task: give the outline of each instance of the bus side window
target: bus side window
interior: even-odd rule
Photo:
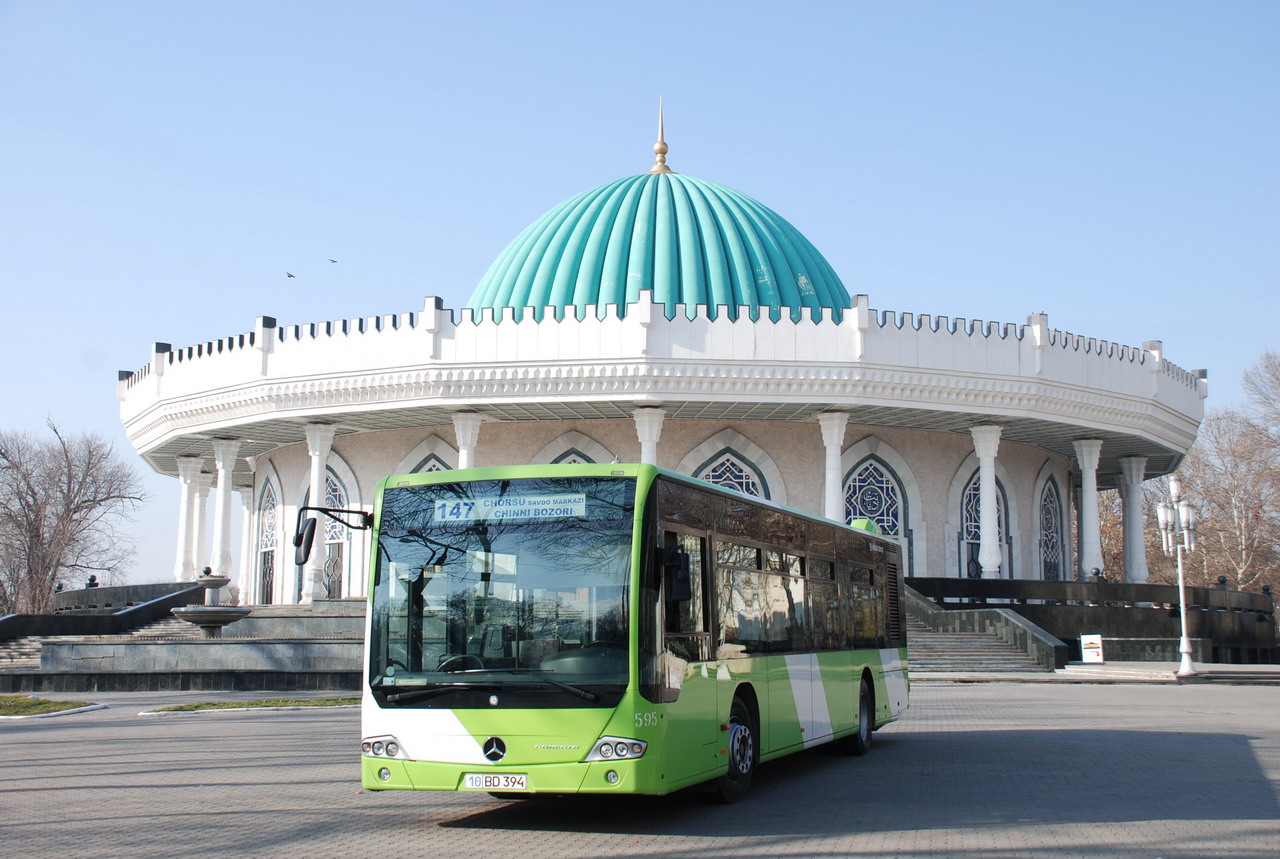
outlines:
[[[702,661],[709,658],[709,639],[706,616],[705,560],[706,552],[706,538],[698,535],[673,531],[663,531],[663,549],[681,553],[688,557],[690,599],[684,600],[664,599],[665,616],[666,650],[687,661]]]

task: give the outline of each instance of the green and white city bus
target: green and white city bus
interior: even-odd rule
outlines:
[[[829,741],[856,755],[868,750],[874,730],[897,718],[908,705],[908,681],[898,544],[867,528],[850,528],[647,465],[574,464],[470,469],[389,477],[379,484],[375,509],[362,715],[362,781],[364,789],[477,790],[501,795],[599,793],[661,794],[709,781],[730,803],[744,796],[758,763]]]

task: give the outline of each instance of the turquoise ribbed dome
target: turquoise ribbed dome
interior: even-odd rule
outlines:
[[[651,173],[617,180],[578,195],[552,209],[524,230],[494,262],[467,303],[472,310],[514,308],[517,318],[530,306],[539,319],[547,306],[561,319],[570,307],[578,318],[593,304],[603,317],[605,304],[617,304],[621,315],[647,289],[672,319],[679,303],[691,319],[700,304],[713,319],[722,313],[736,319],[739,307],[748,307],[754,319],[764,307],[775,321],[786,307],[793,319],[801,319],[801,308],[829,308],[836,319],[850,306],[850,295],[826,260],[791,224],[762,204],[726,187],[681,174]]]

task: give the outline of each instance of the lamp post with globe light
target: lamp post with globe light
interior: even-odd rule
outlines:
[[[1195,551],[1195,538],[1196,514],[1189,500],[1182,497],[1180,480],[1176,475],[1169,478],[1170,500],[1157,505],[1158,527],[1161,533],[1163,549],[1166,555],[1176,554],[1177,575],[1179,594],[1179,608],[1181,631],[1179,650],[1181,657],[1180,665],[1176,673],[1180,677],[1196,676],[1197,672],[1191,658],[1191,648],[1187,630],[1186,595],[1183,562],[1184,552]]]

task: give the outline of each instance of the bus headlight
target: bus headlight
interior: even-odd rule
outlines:
[[[361,745],[362,754],[366,756],[385,757],[404,757],[401,753],[401,747],[397,739],[391,736],[363,738]]]
[[[647,749],[647,743],[633,739],[614,737],[601,737],[583,760],[588,762],[623,758],[630,759],[642,757]]]

